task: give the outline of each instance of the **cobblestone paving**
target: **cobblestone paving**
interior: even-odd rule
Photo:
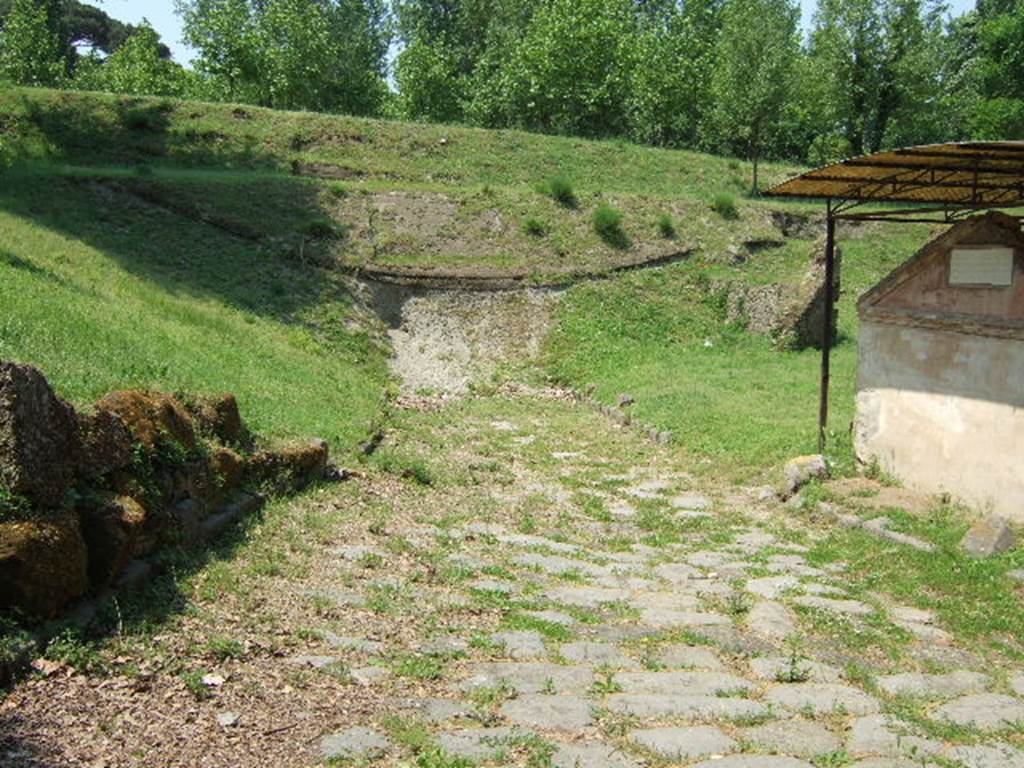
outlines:
[[[354,511],[330,545],[311,554],[315,567],[277,580],[261,611],[293,611],[306,628],[286,653],[262,659],[257,672],[235,670],[228,685],[262,686],[274,669],[322,682],[319,715],[306,714],[273,764],[344,764],[441,768],[505,765],[605,768],[696,766],[703,768],[913,768],[1024,768],[1024,668],[996,667],[941,626],[933,612],[877,592],[850,594],[845,562],[811,557],[818,530],[805,526],[758,489],[708,484],[687,474],[687,461],[569,403],[495,398],[447,412],[411,416],[383,447],[395,457],[441,457],[429,486],[370,477],[340,491]]]
[[[547,759],[552,766],[620,767],[650,765],[695,765],[719,768],[798,768],[851,765],[866,768],[963,765],[972,768],[1024,766],[1024,752],[1016,746],[1024,713],[1020,674],[1007,680],[970,667],[942,669],[917,660],[916,648],[941,641],[957,650],[929,612],[879,596],[869,602],[846,595],[842,562],[816,565],[805,558],[807,547],[788,540],[782,511],[752,513],[734,499],[713,501],[682,472],[633,466],[622,475],[604,474],[616,458],[595,453],[593,445],[562,438],[551,476],[543,479],[506,453],[513,473],[503,491],[506,499],[530,490],[541,498],[527,525],[474,521],[451,525],[420,524],[403,532],[414,547],[433,551],[442,542],[447,565],[459,571],[453,595],[405,583],[421,606],[438,599],[472,614],[483,607],[496,609],[500,632],[464,630],[455,616],[409,652],[443,660],[444,670],[431,696],[390,702],[407,717],[425,724],[445,754],[498,764]],[[852,632],[879,626],[904,629],[906,670],[874,668],[874,648],[861,659],[829,650],[801,617],[812,615],[840,622]],[[388,752],[384,728],[374,734],[361,728],[323,735],[322,754],[380,758]],[[492,425],[513,445],[538,443],[537,424],[518,426],[511,418]],[[369,551],[371,537],[337,552],[342,573]],[[599,513],[585,514],[565,501],[567,487],[590,495]],[[685,532],[667,545],[657,541],[661,527]],[[914,722],[892,714],[911,701]]]

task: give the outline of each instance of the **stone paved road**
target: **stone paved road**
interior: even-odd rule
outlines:
[[[322,688],[337,716],[303,721],[307,737],[288,746],[307,765],[321,760],[428,768],[482,764],[602,768],[679,765],[706,768],[909,767],[1024,768],[1024,670],[995,668],[945,630],[931,611],[876,593],[849,592],[844,562],[811,557],[818,532],[754,489],[706,485],[687,474],[685,461],[578,407],[559,402],[495,398],[436,413],[412,416],[384,447],[393,457],[434,456],[432,484],[360,482],[360,511],[312,557],[317,568],[273,582],[280,601],[299,613],[308,629],[265,664],[300,670]]]

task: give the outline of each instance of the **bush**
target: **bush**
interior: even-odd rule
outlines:
[[[623,215],[619,210],[606,203],[602,203],[596,210],[594,216],[594,227],[599,236],[608,244],[617,248],[628,248],[628,240],[622,228]]]
[[[726,219],[734,219],[738,218],[738,212],[734,197],[729,194],[719,194],[714,197],[711,207],[714,211]]]
[[[666,239],[674,239],[676,235],[676,231],[674,223],[671,216],[667,213],[661,215],[659,219],[658,226],[659,231],[662,237]]]
[[[524,231],[529,235],[537,238],[544,237],[547,233],[547,226],[544,222],[532,217],[527,219],[524,225]]]
[[[570,208],[574,208],[579,205],[571,182],[567,177],[559,175],[551,178],[548,182],[548,191],[552,198],[564,206]]]

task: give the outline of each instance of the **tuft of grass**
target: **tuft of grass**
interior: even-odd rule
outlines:
[[[671,215],[664,212],[659,218],[658,223],[658,229],[661,236],[665,239],[674,239],[677,235],[675,224]]]
[[[629,248],[629,241],[622,227],[623,217],[621,211],[607,203],[602,203],[596,208],[593,219],[594,229],[604,242],[615,248],[624,249]]]
[[[434,485],[436,479],[433,472],[423,459],[388,449],[383,449],[374,453],[371,459],[373,463],[386,473],[396,475],[424,486]]]
[[[562,205],[568,208],[577,208],[578,202],[572,183],[569,178],[563,175],[556,175],[549,179],[547,185],[548,192],[553,199]]]
[[[313,219],[305,223],[302,228],[302,233],[307,240],[320,240],[339,239],[344,237],[346,233],[345,228],[340,224],[328,218],[323,217]]]
[[[735,220],[740,216],[737,209],[735,199],[731,194],[725,193],[719,193],[714,196],[711,206],[713,210],[723,218],[729,220]]]
[[[548,227],[542,220],[531,217],[526,220],[524,226],[524,230],[526,234],[532,237],[541,238],[547,235],[548,231]]]
[[[210,639],[206,644],[206,653],[221,662],[233,659],[243,659],[246,655],[246,649],[244,644],[237,640],[220,636],[217,636]]]

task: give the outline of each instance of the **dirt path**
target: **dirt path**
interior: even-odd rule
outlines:
[[[124,633],[100,648],[71,639],[0,702],[0,763],[6,766],[302,766],[320,763],[437,768],[474,765],[613,767],[695,765],[723,768],[907,768],[925,766],[1024,767],[1024,675],[992,665],[949,633],[930,612],[854,586],[842,558],[828,558],[818,546],[827,533],[747,489],[702,487],[688,475],[685,460],[563,398],[528,394],[459,400],[440,409],[404,413],[377,461],[386,468],[273,507],[228,552],[149,591],[142,605],[124,605],[108,619]]]

